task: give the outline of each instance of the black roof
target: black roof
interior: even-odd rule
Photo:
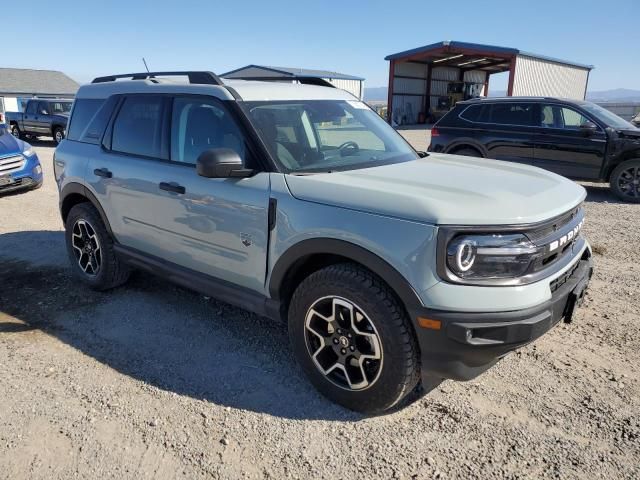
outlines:
[[[524,101],[533,102],[554,101],[578,104],[591,103],[586,101],[559,97],[550,97],[528,96],[511,96],[507,97],[479,97],[457,102],[459,104],[483,103],[490,102],[511,102]]]

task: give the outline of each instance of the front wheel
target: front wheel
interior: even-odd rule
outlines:
[[[408,317],[395,295],[382,280],[367,270],[354,264],[337,264],[320,270],[307,277],[295,291],[290,305],[288,319],[290,340],[297,359],[315,387],[328,398],[352,410],[368,413],[382,412],[398,404],[418,383],[420,370],[418,348]]]
[[[625,161],[616,167],[612,173],[610,179],[610,186],[611,190],[617,197],[626,202],[636,203],[640,203],[640,159],[633,159]]]
[[[116,256],[113,246],[113,241],[106,229],[96,209],[89,203],[81,203],[71,208],[65,223],[65,233],[68,256],[75,276],[95,290],[106,290],[117,286],[123,283],[129,278],[130,269]]]
[[[54,140],[57,145],[65,138],[64,135],[64,130],[60,127],[58,127],[54,129],[53,136]]]

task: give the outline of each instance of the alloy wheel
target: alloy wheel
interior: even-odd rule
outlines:
[[[618,175],[617,182],[619,189],[624,195],[636,198],[640,196],[640,167],[630,167],[623,171]]]
[[[83,219],[78,219],[73,226],[72,235],[72,245],[75,256],[79,266],[84,273],[90,276],[95,276],[99,272],[102,260],[102,254],[100,245],[96,231],[89,222]]]
[[[59,130],[58,129],[55,133],[54,141],[58,144],[63,140],[63,135],[61,131]]]
[[[329,381],[342,388],[354,391],[367,389],[376,382],[382,369],[383,359],[382,344],[374,324],[362,309],[349,300],[335,296],[319,298],[308,310],[305,319],[305,343],[316,367]]]

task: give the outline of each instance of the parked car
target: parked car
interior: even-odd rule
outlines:
[[[39,136],[51,136],[58,145],[64,138],[70,110],[72,105],[72,100],[66,99],[29,99],[26,104],[24,112],[6,112],[6,123],[10,125],[11,132],[14,136],[21,139],[26,137],[35,138]]]
[[[634,126],[639,127],[640,127],[640,112],[639,112],[632,118],[631,122]]]
[[[434,125],[432,130],[429,151],[503,160],[537,166],[570,178],[600,182],[609,182],[612,192],[622,200],[632,202],[640,202],[640,130],[611,112],[591,102],[551,98],[508,97],[496,99],[476,99],[460,102]]]
[[[13,137],[8,131],[6,125],[0,123],[0,195],[7,192],[22,189],[35,189],[41,187],[43,180],[43,175],[41,166],[36,153],[29,144]]]
[[[422,381],[428,388],[444,378],[467,380],[477,376],[510,352],[542,335],[564,318],[568,322],[583,296],[592,272],[590,246],[582,235],[584,188],[567,179],[530,166],[436,154],[424,158],[371,109],[340,88],[221,79],[209,72],[165,72],[103,77],[79,88],[66,139],[55,151],[54,166],[69,259],[76,277],[95,289],[106,290],[126,282],[131,268],[142,269],[261,315],[286,320],[294,354],[313,384],[327,397],[351,409],[372,413],[395,406]],[[167,80],[163,76],[187,75],[190,84]]]

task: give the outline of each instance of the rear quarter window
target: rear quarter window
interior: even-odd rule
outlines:
[[[79,141],[93,118],[104,103],[104,99],[77,99],[74,104],[67,132],[67,140]]]
[[[490,120],[490,105],[470,105],[459,114],[460,118],[469,122],[478,123],[488,123]]]

